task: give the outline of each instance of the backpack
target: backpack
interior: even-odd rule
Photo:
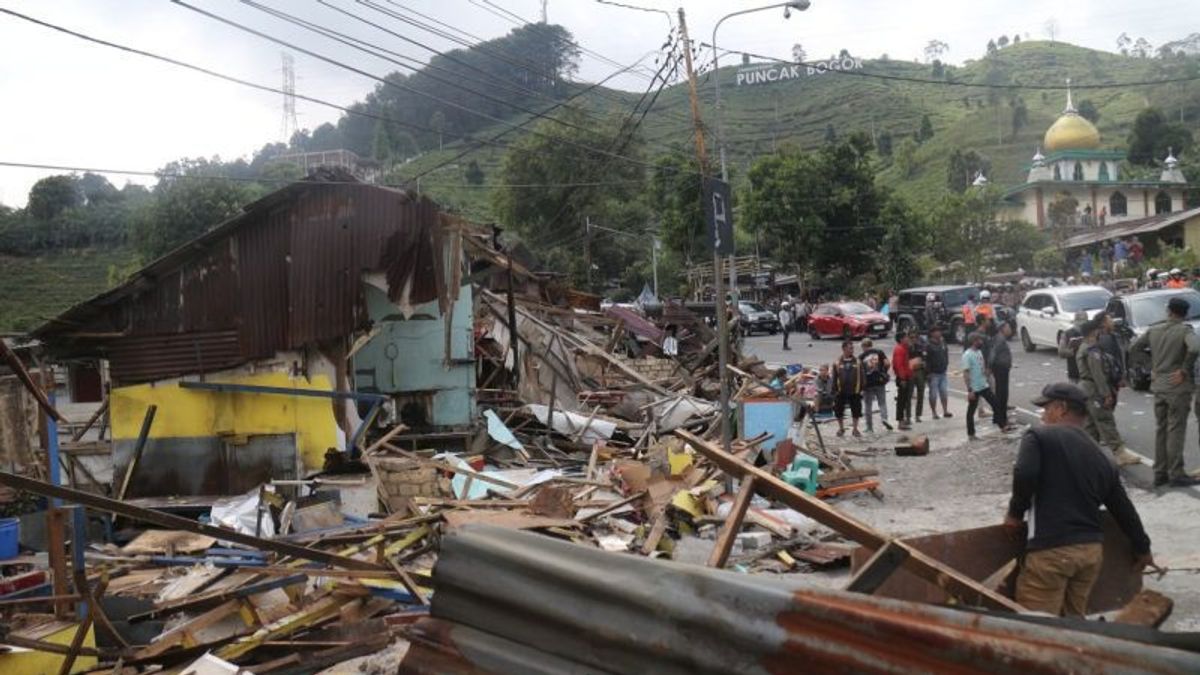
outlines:
[[[1101,357],[1102,370],[1110,386],[1115,387],[1122,380],[1124,375],[1122,366],[1116,357],[1107,351],[1101,348],[1099,350]]]

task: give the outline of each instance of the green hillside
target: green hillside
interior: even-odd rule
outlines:
[[[66,250],[44,255],[21,257],[0,255],[0,286],[4,291],[0,296],[0,332],[18,332],[30,329],[74,304],[101,292],[108,288],[109,267],[124,268],[137,256],[130,247],[70,250]]]
[[[1084,90],[1089,85],[1152,81],[1197,74],[1200,61],[1143,59],[1045,41],[1025,41],[960,67],[946,67],[945,83],[1054,86],[1060,90],[1008,90],[876,79],[860,75],[831,73],[770,84],[735,87],[738,59],[732,55],[725,57],[721,77],[728,153],[735,179],[744,175],[755,158],[786,142],[805,148],[820,145],[830,124],[838,134],[891,132],[896,142],[918,130],[922,116],[929,114],[936,134],[918,149],[914,174],[905,178],[883,157],[881,179],[918,205],[945,189],[946,159],[953,150],[975,150],[991,160],[993,184],[1008,185],[1020,182],[1045,129],[1057,118],[1065,104],[1065,80],[1070,77],[1075,86],[1074,101],[1092,100],[1101,115],[1098,124],[1104,146],[1122,148],[1136,114],[1146,106],[1156,106],[1175,121],[1184,107],[1184,123],[1195,132],[1200,131],[1200,81],[1166,85]],[[488,148],[423,179],[422,191],[474,218],[490,218],[488,190],[465,187],[465,162],[473,157],[484,170],[488,183],[496,181],[503,150]],[[686,85],[681,83],[665,89],[641,128],[647,158],[680,144],[690,150],[690,120]],[[912,62],[864,59],[861,72],[926,80],[933,79],[931,66]],[[396,179],[414,175],[453,156],[464,147],[456,143],[407,163],[395,171]],[[712,73],[701,78],[702,112],[716,161]],[[636,95],[612,91],[604,97],[589,97],[587,105],[594,110],[619,110],[615,99],[634,102]],[[1028,110],[1028,122],[1014,135],[1010,100],[1019,95]],[[477,136],[487,138],[505,129],[498,126]]]

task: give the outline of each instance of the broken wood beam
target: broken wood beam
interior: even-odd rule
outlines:
[[[769,498],[777,500],[871,550],[877,550],[890,542],[890,538],[866,524],[841,512],[817,498],[797,489],[770,473],[727,454],[718,446],[682,429],[676,429],[674,433],[687,442],[698,452],[727,474],[736,478],[755,477],[755,490]],[[1013,612],[1024,611],[1020,605],[902,542],[896,541],[892,545],[906,549],[908,556],[904,565],[908,571],[944,589],[949,594],[967,603]]]
[[[81,429],[72,434],[72,441],[77,442],[89,431],[96,422],[109,408],[109,400],[106,398],[102,404],[89,419]]]
[[[146,411],[138,437],[133,450],[133,454],[116,496],[117,500],[124,500],[132,478],[135,473],[148,440],[151,426],[156,415],[157,405],[151,404]]]
[[[743,479],[732,505],[731,509],[717,538],[715,546],[707,562],[707,566],[720,569],[725,566],[754,494],[756,479],[752,476],[748,476]]]
[[[138,506],[86,492],[55,485],[6,472],[0,472],[0,483],[9,487],[48,497],[54,497],[85,506],[127,517],[136,521],[154,524],[162,527],[206,535],[266,551],[350,569],[378,570],[383,569],[374,563],[351,558],[274,539],[265,539],[202,523],[175,515]]]
[[[878,549],[862,568],[858,571],[846,586],[845,591],[867,594],[872,594],[888,580],[894,572],[902,566],[908,557],[908,552],[906,548],[895,545],[894,539]]]
[[[44,390],[34,380],[21,360],[4,341],[0,339],[0,355],[24,386],[33,396],[45,413],[59,422],[69,423],[69,420],[59,413],[50,401]]]

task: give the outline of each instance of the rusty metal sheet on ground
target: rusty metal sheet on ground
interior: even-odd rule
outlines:
[[[1002,526],[998,525],[927,536],[903,539],[905,543],[976,580],[983,581],[1020,553],[1019,544],[1010,539]],[[1141,590],[1142,578],[1132,567],[1133,555],[1129,540],[1108,514],[1104,513],[1103,522],[1105,531],[1103,568],[1089,600],[1088,613],[1110,611],[1123,607]],[[874,594],[881,597],[939,604],[945,603],[949,598],[941,589],[900,568]],[[860,546],[852,555],[852,571],[857,572],[872,555],[872,551]],[[1012,588],[1003,587],[999,591],[1012,598]]]

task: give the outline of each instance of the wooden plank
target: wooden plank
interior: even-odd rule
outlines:
[[[707,562],[708,567],[723,568],[728,560],[732,547],[737,535],[740,530],[748,508],[754,494],[756,479],[752,476],[746,476],[742,480],[731,509],[717,538],[715,546]]]
[[[91,628],[93,620],[92,613],[93,603],[88,603],[88,608],[87,612],[82,620],[79,624],[73,637],[67,653],[61,663],[58,673],[58,675],[70,675],[73,669],[76,658],[80,655],[80,651],[87,634]]]
[[[841,512],[820,500],[788,484],[772,474],[727,454],[717,446],[683,429],[677,429],[674,433],[728,474],[737,478],[756,477],[755,489],[766,497],[777,500],[869,549],[876,550],[889,542],[889,538],[868,525]],[[904,547],[909,554],[904,567],[916,575],[944,588],[950,593],[964,602],[1007,611],[1024,611],[1020,605],[987,588],[970,578],[901,542],[895,542],[896,546]]]
[[[386,448],[418,464],[466,476],[471,479],[497,485],[509,490],[518,490],[521,486],[487,474],[457,467],[450,464],[429,459],[388,443],[384,443]]]
[[[370,562],[355,559],[274,539],[265,539],[202,523],[164,512],[144,508],[98,495],[55,485],[7,472],[0,472],[0,484],[44,496],[57,498],[130,518],[137,521],[155,524],[162,527],[199,533],[262,550],[350,569],[380,570],[380,566]]]
[[[24,386],[33,396],[44,412],[60,422],[69,424],[69,420],[59,413],[51,403],[44,390],[34,380],[19,357],[15,354],[4,340],[0,340],[0,355]]]
[[[148,440],[149,434],[157,409],[157,405],[151,404],[147,409],[133,452],[132,458],[124,475],[118,492],[116,496],[117,500],[124,500],[127,494],[128,487],[140,461]]]
[[[894,539],[878,549],[865,565],[857,572],[848,584],[845,590],[859,593],[872,594],[889,579],[893,573],[900,568],[908,557],[908,552],[905,548],[896,546]]]
[[[47,525],[46,523],[48,557],[52,575],[52,595],[57,596],[66,596],[69,592],[68,584],[65,524],[65,514],[60,508],[52,507],[46,511]],[[66,618],[71,612],[71,602],[60,601],[55,603],[54,614],[61,619]]]
[[[641,550],[642,555],[651,555],[657,548],[660,541],[665,533],[668,521],[665,510],[660,510],[653,520],[651,527]]]
[[[109,407],[109,400],[106,398],[102,404],[89,419],[82,428],[76,431],[72,436],[72,441],[78,442],[104,413],[106,413]]]

